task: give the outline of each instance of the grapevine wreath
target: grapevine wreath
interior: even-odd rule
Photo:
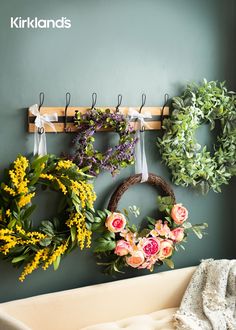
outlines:
[[[95,195],[92,184],[88,182],[89,177],[74,164],[70,161],[57,158],[51,155],[47,155],[42,157],[38,157],[30,161],[25,156],[20,156],[14,161],[9,170],[5,181],[1,184],[0,213],[0,251],[3,256],[17,266],[23,265],[24,269],[19,279],[23,281],[27,275],[40,266],[45,270],[52,264],[56,270],[59,265],[61,256],[69,252],[78,245],[83,249],[85,245],[89,248],[91,240],[91,231],[87,224],[86,215],[89,210],[93,210],[93,204],[95,199]],[[31,215],[35,208],[31,201],[40,186],[43,189],[50,189],[62,193],[61,205],[58,216],[50,220],[46,220],[42,221],[37,229],[32,229]]]
[[[227,91],[224,83],[219,83],[214,81],[208,82],[204,80],[203,84],[199,85],[194,84],[188,85],[182,96],[173,98],[173,112],[170,118],[165,119],[163,127],[165,131],[164,136],[158,139],[158,143],[162,158],[172,173],[173,182],[178,185],[198,187],[206,194],[210,188],[216,192],[221,192],[221,184],[227,184],[232,176],[236,174],[236,102],[235,93]],[[212,155],[205,145],[202,149],[200,144],[196,140],[195,133],[199,126],[207,122],[213,130],[217,121],[221,124],[220,133],[217,138],[217,142],[213,148],[214,154]]]
[[[97,211],[97,216],[89,218],[92,224],[92,230],[99,235],[95,242],[94,251],[99,259],[99,264],[106,266],[104,271],[108,273],[119,272],[125,267],[129,267],[141,269],[148,269],[152,271],[155,265],[167,264],[171,268],[175,267],[172,260],[173,253],[180,247],[184,249],[183,243],[185,242],[189,231],[194,231],[199,238],[202,238],[202,231],[208,226],[205,223],[192,226],[188,221],[188,210],[181,204],[176,204],[174,193],[170,186],[160,177],[153,174],[149,174],[148,183],[161,188],[163,190],[165,197],[158,197],[159,210],[163,213],[161,218],[154,219],[147,216],[147,225],[140,230],[135,225],[131,225],[128,220],[128,211],[124,209],[124,213],[117,211],[117,206],[120,199],[124,192],[131,186],[141,182],[141,174],[137,174],[125,180],[114,193],[108,205],[108,210],[102,211]],[[137,207],[133,207],[132,213],[138,215],[138,211]]]
[[[80,167],[90,166],[90,168],[88,173],[92,175],[97,176],[101,170],[109,170],[113,176],[119,173],[119,170],[128,166],[134,163],[135,146],[137,139],[135,136],[135,132],[132,128],[124,115],[118,112],[113,113],[108,109],[104,110],[98,109],[92,109],[83,114],[77,111],[75,118],[75,123],[78,132],[76,137],[73,142],[74,146],[73,154],[69,157]],[[114,147],[107,150],[103,153],[95,149],[93,144],[94,142],[94,133],[102,128],[107,129],[111,129],[119,134],[119,143]]]

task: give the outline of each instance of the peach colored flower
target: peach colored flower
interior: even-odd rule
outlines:
[[[124,228],[126,224],[126,219],[124,215],[123,214],[114,212],[115,213],[113,213],[107,217],[105,224],[105,225],[110,232],[115,232],[113,233],[120,232],[124,229]]]
[[[154,229],[150,231],[150,235],[153,237],[155,237],[159,236],[159,235],[155,229]]]
[[[168,240],[162,240],[160,243],[160,251],[158,255],[158,259],[162,260],[171,256],[173,251],[173,245],[172,241]]]
[[[171,212],[171,216],[174,221],[176,224],[180,225],[185,221],[187,220],[188,216],[188,210],[180,204],[175,204],[172,209]]]
[[[126,257],[126,263],[130,266],[134,268],[137,268],[142,265],[145,259],[144,255],[142,251],[133,251],[131,255],[132,256]]]
[[[162,220],[158,220],[155,225],[155,229],[156,231],[160,236],[169,237],[170,232],[170,228],[168,227],[168,223],[166,220],[163,225]]]
[[[158,255],[154,255],[156,256],[152,256],[149,258],[147,258],[141,266],[138,267],[141,269],[146,269],[144,268],[151,270],[157,261],[158,259]]]
[[[158,253],[160,249],[160,242],[157,238],[151,237],[147,238],[143,238],[140,242],[139,245],[142,250],[147,258],[154,255]]]
[[[115,251],[114,249],[114,253],[120,256],[124,256],[128,254],[130,251],[131,253],[132,248],[129,242],[128,242],[124,240],[119,240],[118,242],[117,240]]]
[[[182,228],[178,227],[180,228],[175,228],[175,229],[171,231],[170,236],[170,237],[173,241],[178,242],[182,241],[184,237],[184,228]]]
[[[122,230],[122,232],[120,234],[121,237],[125,237],[123,238],[132,245],[134,244],[136,237],[136,233],[132,233],[131,231],[124,229],[126,230]]]

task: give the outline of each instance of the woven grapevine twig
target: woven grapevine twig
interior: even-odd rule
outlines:
[[[109,202],[108,209],[109,211],[114,212],[117,210],[118,203],[122,196],[128,189],[129,187],[133,185],[141,182],[142,175],[141,174],[137,174],[130,177],[123,182],[115,191],[111,197]],[[170,185],[162,178],[152,173],[149,173],[149,175],[147,183],[153,185],[157,187],[160,187],[165,194],[167,196],[171,196],[174,200],[174,204],[176,200],[174,193]]]

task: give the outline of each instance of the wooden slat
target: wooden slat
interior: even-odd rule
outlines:
[[[146,130],[161,130],[161,123],[160,118],[162,111],[162,107],[143,107],[141,113],[150,112],[154,116],[152,121],[152,118],[147,120],[148,126]],[[64,132],[65,107],[43,107],[39,110],[41,114],[47,114],[49,115],[53,113],[57,113],[60,120],[64,122],[54,122],[54,125],[57,132]],[[83,114],[88,111],[88,107],[68,107],[67,114],[68,119],[71,121],[75,114],[76,109]],[[32,115],[30,111],[28,111],[28,132],[33,133],[35,130],[34,120],[35,116]],[[75,132],[76,128],[72,122],[69,122],[68,121],[67,127],[70,128],[70,132]],[[130,108],[128,107],[120,107],[120,112],[127,115]],[[163,111],[163,116],[169,116],[169,107],[165,107]],[[50,133],[55,131],[49,126],[45,125],[45,131]],[[137,122],[130,122],[134,129],[139,129],[139,126]],[[109,108],[111,111],[115,112],[115,108],[109,107],[99,107],[99,109],[104,109],[104,110]],[[139,111],[139,107],[132,107],[132,109]],[[107,129],[101,129],[101,131],[105,131]],[[155,117],[158,118],[156,121]]]

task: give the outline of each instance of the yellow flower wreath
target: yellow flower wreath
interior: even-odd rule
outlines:
[[[85,246],[90,248],[91,238],[91,231],[89,225],[86,220],[93,208],[93,204],[96,198],[92,185],[89,181],[90,177],[77,167],[75,164],[68,160],[59,159],[52,155],[47,155],[42,157],[38,157],[30,161],[25,156],[20,156],[12,163],[8,172],[5,182],[1,184],[0,193],[0,252],[6,259],[11,261],[15,265],[19,266],[24,265],[24,269],[19,279],[22,281],[37,268],[41,266],[45,271],[52,263],[57,270],[62,255],[68,253],[78,245],[82,250]],[[29,219],[36,206],[30,202],[36,193],[36,188],[40,185],[43,189],[48,188],[62,193],[61,210],[58,215],[51,220],[42,221],[36,231],[32,229],[32,221]]]

